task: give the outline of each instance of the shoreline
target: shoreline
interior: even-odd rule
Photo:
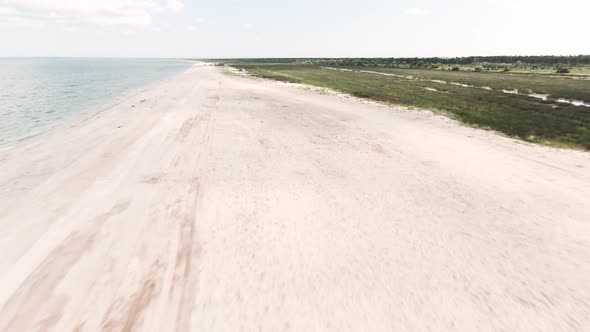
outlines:
[[[74,125],[78,122],[83,121],[96,115],[115,107],[123,102],[127,99],[131,98],[135,95],[145,91],[146,90],[154,88],[159,84],[167,80],[173,79],[174,77],[183,73],[191,68],[194,64],[190,64],[188,68],[176,73],[172,73],[167,76],[145,84],[142,84],[140,87],[134,88],[120,95],[113,97],[111,100],[89,108],[80,111],[80,113],[74,115],[69,118],[60,120],[44,129],[38,133],[29,135],[0,145],[0,152],[11,149],[30,140],[49,133],[53,131],[62,129]],[[194,61],[181,59],[173,59],[175,60],[185,62],[194,63]],[[69,60],[78,58],[63,58]],[[109,59],[101,59],[104,60],[111,60]]]

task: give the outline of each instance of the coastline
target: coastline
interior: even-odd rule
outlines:
[[[0,331],[69,331],[81,326],[86,330],[170,331],[175,330],[282,330],[288,325],[293,330],[375,331],[420,326],[433,331],[452,321],[457,331],[496,330],[515,325],[525,330],[557,329],[565,324],[576,330],[590,324],[586,275],[590,275],[590,228],[586,197],[590,197],[590,153],[530,145],[490,132],[459,125],[454,121],[432,113],[359,101],[266,80],[226,75],[213,65],[196,62],[190,68],[93,115],[22,142],[12,149],[0,151],[0,252]]]
[[[55,169],[66,165],[56,162],[55,167],[45,167],[38,164],[47,162],[51,160],[42,160],[36,156],[46,157],[46,153],[41,152],[46,145],[49,152],[57,155],[69,153],[61,150],[59,141],[68,141],[72,135],[76,135],[78,130],[88,130],[87,126],[92,126],[102,130],[123,119],[134,109],[134,105],[138,103],[153,91],[158,91],[162,87],[172,83],[180,77],[193,69],[195,65],[194,63],[189,67],[182,71],[146,85],[125,95],[120,96],[111,102],[92,111],[86,111],[41,133],[29,136],[12,144],[0,147],[0,164],[12,155],[17,154],[23,161],[19,167],[31,166],[31,169]],[[0,178],[0,210],[6,198],[6,193],[16,189],[4,187]],[[30,154],[29,150],[35,150],[38,152]],[[21,181],[26,183],[28,179],[24,177]],[[75,142],[71,142],[72,147],[77,147]],[[76,149],[77,153],[82,153],[82,149]],[[32,173],[40,173],[33,170]],[[104,120],[99,123],[99,119]],[[0,211],[0,220],[2,213]]]
[[[77,121],[83,121],[88,118],[115,107],[134,95],[155,87],[160,83],[172,79],[177,75],[181,74],[191,68],[194,61],[183,59],[174,59],[177,61],[186,62],[190,64],[187,68],[176,73],[172,73],[166,76],[130,89],[114,97],[109,100],[97,105],[82,109],[76,114],[52,124],[41,130],[41,132],[30,134],[7,143],[0,145],[0,152],[11,149],[22,143],[53,131],[62,128],[74,125]]]

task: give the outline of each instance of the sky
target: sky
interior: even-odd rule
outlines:
[[[0,0],[0,57],[29,56],[61,57],[220,58],[253,57],[408,57],[490,55],[567,55],[590,54],[590,0],[448,0],[396,1],[374,0],[353,1],[345,0],[302,0],[296,1],[238,0]]]

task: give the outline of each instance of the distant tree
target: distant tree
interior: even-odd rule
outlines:
[[[425,58],[311,58],[295,59],[291,58],[275,59],[237,59],[257,63],[299,63],[316,64],[334,66],[355,66],[378,67],[409,68],[437,68],[446,68],[453,71],[453,66],[470,67],[480,67],[484,70],[500,70],[509,71],[512,69],[518,69],[536,67],[536,69],[543,68],[552,68],[565,67],[586,66],[590,65],[590,55],[579,55],[577,56],[485,56],[454,58],[443,58],[439,57]]]

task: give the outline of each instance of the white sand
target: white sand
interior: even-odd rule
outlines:
[[[186,72],[130,98],[119,105],[89,119],[27,141],[0,154],[0,331],[459,331],[584,331],[590,324],[590,153],[528,145],[490,132],[465,127],[431,113],[374,105],[266,81],[222,74],[214,67],[198,64]]]
[[[543,99],[541,100],[547,101],[550,95],[549,94],[545,94],[531,93],[533,94],[529,94],[528,96],[539,99]]]

